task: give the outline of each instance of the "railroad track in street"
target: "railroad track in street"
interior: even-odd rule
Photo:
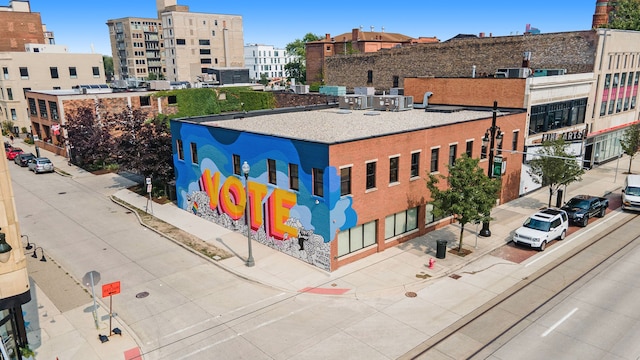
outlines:
[[[623,216],[602,229],[598,228],[592,237],[527,277],[504,292],[406,353],[400,359],[420,359],[441,358],[464,359],[483,359],[489,356],[510,338],[508,334],[531,323],[532,319],[543,315],[535,313],[549,303],[562,300],[560,293],[580,281],[588,280],[599,272],[595,270],[604,265],[610,259],[619,257],[631,248],[640,245],[640,229],[639,214],[613,212]]]

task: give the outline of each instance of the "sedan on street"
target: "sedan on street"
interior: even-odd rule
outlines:
[[[13,147],[9,149],[7,149],[6,154],[7,159],[10,160],[14,160],[16,156],[24,152],[23,151],[21,148]]]

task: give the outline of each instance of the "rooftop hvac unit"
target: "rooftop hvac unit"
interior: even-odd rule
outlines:
[[[391,95],[383,95],[379,96],[373,96],[373,107],[375,110],[388,111],[402,111],[409,110],[413,108],[413,96]]]
[[[534,77],[549,76],[564,75],[568,72],[567,71],[566,69],[535,69],[533,75]]]
[[[354,94],[359,95],[375,95],[375,88],[373,87],[354,87]]]
[[[340,97],[339,102],[339,108],[342,109],[360,110],[373,108],[373,97],[365,95],[346,95]]]
[[[530,76],[531,76],[531,69],[529,68],[501,68],[503,69],[498,69],[495,74],[496,79],[497,78],[526,78]]]
[[[295,93],[298,94],[308,94],[309,92],[309,85],[294,85],[293,88]]]
[[[404,95],[404,88],[391,88],[390,91],[390,95]]]

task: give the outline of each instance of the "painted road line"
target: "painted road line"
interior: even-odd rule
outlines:
[[[555,252],[561,249],[565,246],[577,239],[581,237],[582,235],[590,233],[590,232],[612,220],[623,212],[617,212],[600,222],[588,228],[583,232],[579,234],[568,239],[563,240],[559,245],[555,246],[548,250],[540,254],[540,256],[534,259],[525,265],[524,266],[525,268],[530,266],[543,259],[551,255]]]
[[[579,309],[577,308],[575,308],[567,314],[561,319],[552,326],[541,335],[541,337],[545,337],[565,321],[571,316]]]

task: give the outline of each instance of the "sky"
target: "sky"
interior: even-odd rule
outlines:
[[[333,36],[345,33],[350,33],[352,29],[362,27],[364,31],[382,31],[414,37],[435,37],[444,42],[458,34],[480,34],[502,36],[522,34],[528,24],[544,33],[586,30],[590,29],[597,0],[547,0],[525,1],[502,0],[494,1],[457,0],[387,1],[334,1],[284,0],[272,2],[233,0],[222,1],[206,0],[178,0],[178,4],[188,6],[191,12],[237,15],[243,17],[244,44],[257,43],[281,48],[310,32],[323,38],[327,34]],[[156,2],[152,0],[30,0],[31,12],[40,12],[42,21],[54,35],[56,44],[67,45],[71,53],[98,53],[111,56],[108,28],[106,24],[107,20],[128,17],[141,17],[156,18]],[[8,6],[10,0],[0,0],[0,6]]]

